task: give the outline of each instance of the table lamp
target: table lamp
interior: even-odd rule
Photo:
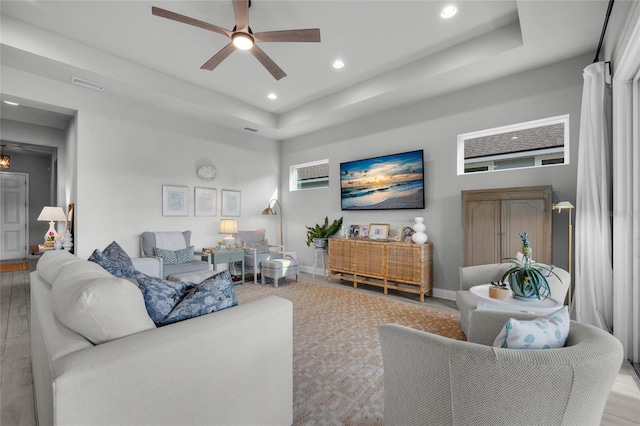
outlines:
[[[225,248],[229,249],[235,247],[235,239],[230,234],[237,234],[238,230],[238,225],[236,220],[232,219],[221,219],[219,229],[220,234],[228,234],[223,239],[225,246]]]
[[[45,234],[44,239],[45,245],[53,245],[53,243],[58,237],[55,227],[55,221],[66,221],[66,216],[64,212],[61,207],[45,206],[38,217],[37,221],[49,221],[49,228]]]

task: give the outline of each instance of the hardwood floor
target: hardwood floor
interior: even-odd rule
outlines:
[[[0,273],[0,324],[1,328],[0,365],[0,426],[36,426],[30,363],[30,341],[29,270],[12,272]],[[601,424],[605,426],[624,425],[640,425],[640,389],[631,365],[625,360],[609,397]],[[426,302],[442,308],[456,307],[454,302],[428,298]],[[31,271],[35,266],[35,261],[30,261]],[[303,274],[305,279],[312,279],[310,274]]]

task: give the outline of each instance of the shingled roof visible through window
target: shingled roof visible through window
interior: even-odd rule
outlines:
[[[466,140],[464,144],[465,154],[465,159],[484,157],[495,155],[537,150],[560,147],[564,147],[564,123],[560,123],[551,125],[481,137]]]

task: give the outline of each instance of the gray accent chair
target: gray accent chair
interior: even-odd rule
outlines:
[[[384,426],[437,425],[485,425],[489,426],[534,425],[599,425],[607,399],[621,366],[623,351],[621,343],[609,333],[592,326],[572,321],[565,347],[558,349],[504,349],[492,347],[493,341],[509,318],[530,319],[537,315],[516,312],[485,310],[475,310],[467,343],[395,324],[384,324],[379,327],[384,373]]]
[[[245,268],[245,272],[253,272],[254,283],[257,283],[257,275],[260,274],[262,262],[274,259],[280,259],[284,258],[284,246],[267,244],[266,233],[265,229],[257,229],[259,230],[242,231],[238,231],[235,237],[236,243],[236,247],[242,248],[245,252],[244,258]],[[240,266],[238,262],[235,266]]]
[[[177,231],[149,232],[143,232],[140,237],[141,251],[141,257],[156,257],[160,263],[160,277],[166,279],[170,276],[180,274],[199,271],[208,270],[211,263],[210,253],[195,251],[195,261],[191,262],[173,265],[167,265],[163,263],[162,258],[154,256],[154,248],[158,248],[168,250],[177,250],[186,248],[191,246],[190,240],[191,236],[191,230],[181,232]],[[170,245],[159,243],[157,237],[157,233],[159,237],[167,237],[162,239],[166,241],[171,241]]]
[[[468,337],[471,324],[472,312],[476,310],[477,306],[477,300],[475,296],[468,291],[471,287],[500,280],[505,272],[514,265],[511,263],[498,263],[461,267],[459,268],[460,288],[456,293],[456,303],[460,313],[461,328]],[[552,274],[547,278],[551,291],[551,297],[559,301],[564,301],[572,278],[568,272],[560,268],[554,267],[553,271],[560,279]]]

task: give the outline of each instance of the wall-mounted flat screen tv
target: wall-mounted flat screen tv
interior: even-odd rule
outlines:
[[[382,210],[405,209],[423,209],[425,204],[424,199],[424,175],[423,150],[402,153],[341,163],[340,168],[341,206],[342,210]]]

